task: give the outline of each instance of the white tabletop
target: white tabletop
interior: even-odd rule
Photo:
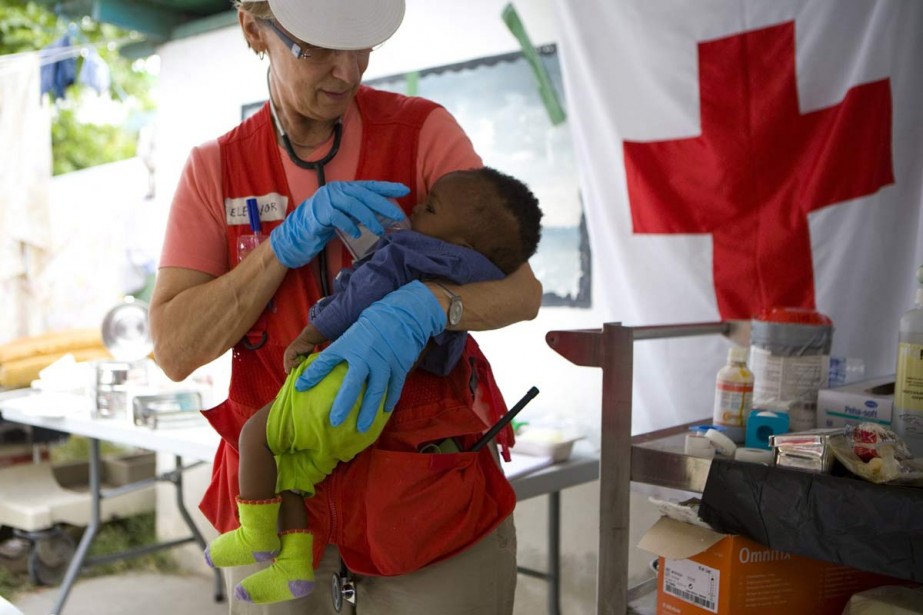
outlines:
[[[27,389],[0,393],[0,412],[5,420],[79,435],[100,440],[176,455],[188,459],[212,462],[220,439],[203,417],[193,426],[173,426],[156,429],[134,425],[129,418],[91,418],[90,413],[93,400],[86,396],[65,393],[31,392]],[[513,469],[535,459],[520,455],[514,455],[516,463],[503,465],[510,477],[518,499],[522,500],[595,480],[598,476],[598,457],[576,454],[570,460],[555,464],[540,464],[521,475]]]
[[[0,393],[0,413],[5,420],[64,432],[101,440],[180,456],[189,460],[213,461],[220,437],[203,418],[178,426],[172,426],[155,429],[143,426],[137,426],[128,418],[91,418],[92,399],[86,396],[66,393],[31,393],[27,390]]]

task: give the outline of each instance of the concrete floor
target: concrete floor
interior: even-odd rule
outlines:
[[[124,573],[118,575],[79,579],[70,592],[61,614],[52,611],[58,596],[58,588],[46,588],[18,596],[12,604],[25,615],[147,615],[227,615],[227,604],[214,602],[214,577],[196,574],[177,575],[149,573]],[[656,610],[655,594],[650,594],[632,603],[629,613],[635,615],[653,615]],[[0,615],[20,615],[12,613],[7,614],[0,606]]]
[[[227,603],[216,603],[214,599],[215,577],[195,574],[180,575],[147,573],[124,573],[119,575],[79,579],[74,585],[62,610],[62,615],[164,615],[227,615]],[[52,612],[59,593],[57,587],[43,589],[18,596],[12,604],[25,615],[60,615]]]

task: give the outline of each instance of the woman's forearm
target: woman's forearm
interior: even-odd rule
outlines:
[[[462,299],[463,309],[461,321],[456,326],[448,326],[450,330],[480,331],[498,329],[514,323],[533,319],[537,314],[542,300],[542,287],[527,262],[517,270],[502,280],[472,283],[462,286],[443,284]],[[432,283],[426,284],[446,310],[449,304],[449,298],[440,287]]]
[[[266,241],[250,254],[239,266],[219,277],[188,269],[164,268],[159,271],[151,302],[150,317],[155,359],[170,379],[182,380],[197,368],[219,357],[240,340],[258,318],[280,285],[287,270],[275,257]]]

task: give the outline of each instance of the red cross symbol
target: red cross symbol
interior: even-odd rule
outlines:
[[[815,307],[813,265],[807,215],[814,210],[873,193],[894,181],[891,158],[891,97],[888,79],[852,87],[838,105],[808,113],[800,114],[796,81],[794,21],[698,44],[701,136],[658,142],[624,142],[624,157],[634,233],[711,233],[713,242],[713,274],[718,307],[722,319],[750,318],[766,307]]]

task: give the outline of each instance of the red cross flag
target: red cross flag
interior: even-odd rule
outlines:
[[[680,0],[557,0],[568,113],[576,147],[593,254],[594,300],[608,322],[649,325],[748,319],[774,306],[813,308],[832,318],[834,329],[832,355],[863,360],[867,378],[895,373],[898,316],[913,305],[914,271],[923,258],[923,4],[912,0],[711,0],[703,3]],[[635,342],[634,429],[642,431],[711,416],[715,372],[724,364],[728,341],[715,337]]]

